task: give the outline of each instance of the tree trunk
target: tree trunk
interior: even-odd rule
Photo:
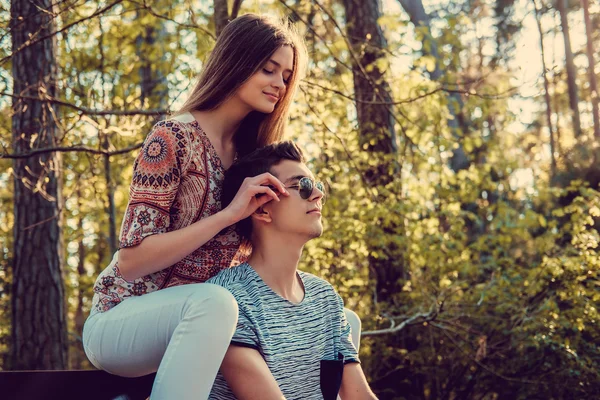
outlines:
[[[65,317],[64,286],[61,272],[62,254],[60,215],[61,203],[60,176],[60,157],[54,153],[45,153],[41,155],[14,160],[14,255],[12,293],[11,365],[13,369],[61,369],[67,367],[68,344]],[[55,58],[56,37],[53,36],[25,48],[14,55],[12,60],[13,90],[15,96],[57,97],[57,74]],[[47,101],[14,98],[13,102],[14,114],[12,118],[13,146],[15,153],[24,153],[32,149],[56,146],[58,108]],[[12,48],[15,52],[33,37],[55,33],[54,8],[52,0],[41,0],[34,2],[23,0],[13,0],[11,4],[11,18]]]
[[[560,82],[559,76],[557,74],[553,74],[553,89],[554,95],[552,100],[553,100],[555,120],[556,140],[556,147],[559,155],[563,154],[561,142],[561,118],[559,100],[559,96],[556,92],[558,86],[558,82]]]
[[[444,74],[440,67],[441,63],[437,45],[431,34],[430,23],[430,17],[425,11],[421,0],[399,0],[400,4],[409,16],[411,21],[415,27],[423,29],[423,54],[432,56],[436,61],[434,70],[429,73],[431,79],[441,84],[445,84]],[[467,133],[467,129],[461,129],[459,126],[459,121],[463,120],[462,111],[464,104],[462,99],[460,93],[450,93],[447,97],[449,111],[452,117],[447,122],[450,129],[459,146],[454,151],[450,163],[452,170],[456,172],[460,170],[469,168],[470,162],[462,146],[461,141],[462,137]]]
[[[117,250],[117,238],[116,215],[116,210],[114,198],[115,186],[116,186],[111,177],[111,171],[110,156],[105,154],[104,159],[104,170],[106,182],[107,194],[106,192],[107,200],[107,210],[109,221],[109,236],[108,234],[110,254],[114,254]],[[103,133],[103,148],[108,151],[109,145],[109,140],[107,135]]]
[[[232,20],[236,18],[237,18],[239,11],[241,7],[241,4],[243,0],[235,0],[233,1],[232,10],[230,15],[230,19]]]
[[[367,168],[365,176],[367,182],[371,187],[385,186],[395,179],[392,155],[397,152],[389,85],[386,79],[377,62],[384,56],[386,42],[377,21],[381,16],[377,0],[343,0],[346,13],[347,33],[353,55],[353,72],[359,130],[361,147],[367,151],[371,160],[377,160],[376,166]],[[370,257],[371,270],[375,276],[377,300],[387,301],[397,290],[398,280],[404,277],[404,269],[401,259],[394,256],[394,249],[384,246],[372,245],[370,250],[386,256],[382,258]],[[373,229],[380,229],[389,234],[398,234],[399,226],[395,226],[393,222],[373,221]]]
[[[589,0],[581,0],[584,15],[584,19],[586,31],[586,49],[588,60],[588,70],[590,82],[590,88],[592,107],[594,127],[594,136],[596,140],[600,140],[600,123],[599,100],[599,95],[597,85],[596,75],[594,70],[595,66],[592,32],[592,28],[589,11]]]
[[[574,56],[571,47],[568,20],[567,0],[557,0],[556,3],[560,16],[565,49],[566,68],[569,97],[569,102],[572,113],[572,119],[574,135],[577,138],[581,136],[581,128],[580,115],[578,105],[579,101],[578,96],[578,91],[576,83],[576,68],[574,62]]]
[[[536,0],[532,0],[535,11],[535,17],[540,37],[540,44],[544,86],[544,94],[546,105],[546,115],[550,138],[551,164],[551,182],[556,175],[556,161],[555,152],[554,133],[552,121],[552,115],[551,100],[549,90],[549,83],[547,75],[547,69],[545,59],[545,49],[543,41],[544,37],[541,22],[541,17]]]
[[[214,20],[216,33],[216,37],[218,37],[228,22],[229,16],[227,0],[214,0]]]
[[[163,109],[168,108],[168,85],[165,73],[155,65],[154,59],[147,57],[157,50],[161,55],[167,52],[168,35],[162,20],[160,20],[158,25],[146,27],[144,33],[140,35],[136,38],[136,52],[141,62],[139,70],[141,94],[141,101],[143,105]],[[161,119],[165,116],[159,116],[157,120]]]
[[[104,155],[104,174],[106,182],[106,194],[107,204],[106,211],[108,215],[109,224],[108,245],[112,255],[117,251],[117,240],[116,211],[114,197],[115,188],[118,184],[112,180],[111,174],[110,155]],[[152,39],[146,39],[144,35],[139,35],[136,39],[136,54],[143,60],[140,69],[141,103],[145,104],[146,99],[151,99],[150,94],[153,82],[152,78],[153,74],[150,63],[146,61],[146,54],[150,53],[151,47],[154,43]],[[99,18],[100,40],[99,39],[100,61],[99,69],[101,73],[102,84],[101,88],[102,98],[102,103],[107,102],[105,90],[106,85],[105,80],[104,34],[102,22],[102,18]],[[110,138],[108,134],[100,129],[99,134],[99,141],[104,151],[110,150]],[[148,26],[145,31],[146,35],[152,35],[153,29]],[[110,117],[105,117],[106,126],[109,126]],[[167,96],[166,85],[161,95]],[[140,12],[138,12],[138,17],[141,17]]]
[[[79,239],[77,277],[78,275],[77,302],[74,321],[74,331],[78,337],[75,346],[76,350],[74,355],[72,368],[77,369],[82,369],[85,359],[85,353],[83,348],[82,337],[83,328],[86,318],[83,308],[84,289],[83,282],[84,278],[86,275],[85,264],[86,250],[85,245],[83,242],[83,234],[84,230],[83,225],[84,214],[81,212],[82,208],[82,198],[81,189],[78,187],[76,192],[78,200],[78,210],[80,210],[78,217],[78,232],[83,233]],[[81,175],[78,179],[82,179]]]
[[[213,9],[214,7],[214,19],[216,34],[217,38],[229,21],[235,19],[238,15],[243,0],[234,0],[232,6],[231,14],[229,14],[227,0],[214,0]]]

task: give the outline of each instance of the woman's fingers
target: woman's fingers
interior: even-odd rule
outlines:
[[[267,196],[277,201],[280,201],[279,197],[271,188],[267,186],[258,185],[254,185],[249,188],[250,195],[254,196],[264,194],[269,195]]]
[[[257,209],[274,200],[273,199],[273,198],[269,196],[265,195],[260,195],[257,197],[255,197],[256,202],[255,204]]]
[[[261,185],[270,184],[276,188],[280,192],[283,194],[289,195],[283,183],[277,178],[273,175],[267,172],[250,179],[250,183]]]

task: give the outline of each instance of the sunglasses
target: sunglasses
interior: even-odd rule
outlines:
[[[321,200],[321,204],[324,205],[326,200],[326,196],[324,184],[320,181],[315,181],[308,177],[303,177],[298,180],[298,183],[294,185],[288,186],[285,188],[298,190],[301,198],[305,200],[309,199],[312,194],[315,187],[324,194]],[[276,191],[275,187],[271,185],[266,185],[274,191]]]
[[[315,187],[324,194],[321,199],[321,203],[324,204],[326,199],[325,194],[325,189],[324,184],[320,181],[315,181],[308,177],[304,177],[298,180],[298,184],[293,185],[286,188],[293,189],[298,189],[301,199],[309,199],[312,194]]]

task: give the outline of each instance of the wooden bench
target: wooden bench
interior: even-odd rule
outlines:
[[[0,371],[0,399],[5,400],[145,400],[150,396],[155,374],[148,375],[136,378],[127,378],[114,375],[98,370],[74,370],[66,371],[61,370],[57,371]]]

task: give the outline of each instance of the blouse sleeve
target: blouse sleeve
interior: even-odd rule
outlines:
[[[169,120],[156,123],[147,137],[138,156],[135,160],[129,200],[121,228],[119,248],[136,246],[146,237],[154,234],[167,232],[170,224],[170,210],[178,190],[182,177],[185,173],[191,158],[190,141],[187,134],[177,121]]]

